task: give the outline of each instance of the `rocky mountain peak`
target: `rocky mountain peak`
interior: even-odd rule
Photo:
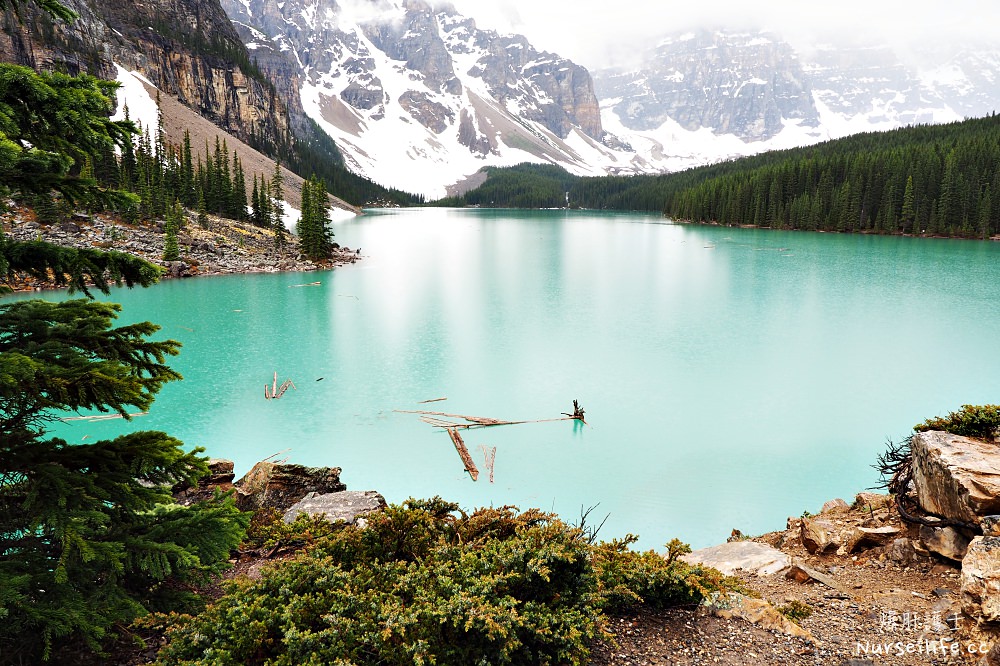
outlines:
[[[602,173],[580,150],[583,146],[611,159],[603,140],[600,111],[590,75],[584,68],[561,57],[536,50],[525,38],[479,29],[473,19],[458,14],[452,6],[416,0],[382,0],[376,3],[340,3],[330,0],[223,0],[224,8],[241,27],[244,40],[256,51],[268,48],[286,53],[299,66],[302,79],[299,95],[307,112],[336,140],[348,163],[357,171],[382,182],[394,182],[401,170],[406,172],[403,186],[443,195],[444,186],[473,173],[487,163],[549,161],[577,167],[587,173]],[[425,167],[418,174],[405,165],[417,161]],[[426,178],[426,184],[411,185],[416,178]]]
[[[766,141],[780,133],[788,120],[810,127],[818,126],[818,115],[811,99],[811,89],[797,56],[788,45],[765,33],[722,33],[707,31],[690,32],[664,39],[645,60],[644,66],[639,71],[604,71],[597,79],[600,98],[619,99],[613,109],[627,129],[649,130],[661,127],[669,118],[690,132],[706,127],[719,134],[733,134],[746,141]]]

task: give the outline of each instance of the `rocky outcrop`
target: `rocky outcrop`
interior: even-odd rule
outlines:
[[[237,489],[236,504],[242,511],[254,511],[263,507],[275,508],[283,513],[310,493],[317,493],[321,494],[345,491],[347,486],[340,482],[340,467],[308,467],[296,464],[265,462],[259,462],[235,484]]]
[[[939,431],[915,433],[911,442],[913,469],[913,483],[917,499],[922,509],[938,516],[967,523],[978,523],[982,516],[1000,513],[1000,449],[997,445]]]
[[[0,58],[40,69],[94,74],[103,78],[116,78],[115,63],[140,72],[165,94],[174,95],[187,106],[244,141],[256,145],[287,145],[291,140],[287,111],[271,84],[252,62],[237,32],[217,0],[137,0],[133,2],[115,2],[111,0],[63,0],[80,17],[72,23],[54,22],[29,3],[24,7],[24,23],[18,23],[9,11],[3,14],[4,31],[0,38]]]
[[[181,484],[172,488],[172,493],[176,501],[180,504],[186,506],[209,499],[214,496],[216,491],[226,492],[233,489],[234,469],[233,461],[222,459],[210,459],[208,462],[209,474],[198,481],[196,485]]]
[[[284,514],[284,521],[288,523],[293,522],[301,513],[310,516],[323,516],[331,522],[343,521],[348,524],[358,524],[363,521],[363,517],[371,513],[385,508],[387,504],[383,496],[375,491],[345,491],[324,494],[312,492],[290,507]]]

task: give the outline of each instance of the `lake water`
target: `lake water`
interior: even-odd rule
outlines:
[[[439,495],[468,507],[511,504],[553,510],[573,521],[590,505],[597,520],[610,513],[601,537],[640,534],[640,548],[659,548],[675,535],[698,548],[724,541],[733,527],[751,535],[784,527],[785,516],[817,511],[826,499],[852,496],[878,482],[873,464],[887,437],[899,440],[919,421],[960,407],[1000,401],[1000,297],[1000,243],[840,235],[675,225],[655,216],[554,211],[426,210],[372,213],[336,226],[337,241],[362,250],[364,261],[329,273],[219,277],[166,282],[146,290],[116,290],[112,299],[125,305],[121,322],[149,319],[185,346],[174,365],[186,378],[165,388],[149,414],[129,424],[73,422],[58,429],[70,442],[115,435],[129,428],[162,429],[219,457],[234,459],[240,475],[255,462],[276,453],[292,462],[343,467],[342,480],[353,490],[378,489],[390,502]],[[425,409],[515,420],[553,418],[571,409],[575,397],[586,410],[588,426],[565,420],[468,431],[464,440],[483,471],[482,445],[496,447],[495,480],[471,481],[446,434],[399,410]],[[263,391],[275,373],[296,383],[280,400],[265,401]]]

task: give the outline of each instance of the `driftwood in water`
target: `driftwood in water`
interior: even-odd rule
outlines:
[[[70,417],[63,417],[59,419],[64,422],[77,421],[81,421],[94,422],[126,418],[126,416],[117,413],[115,414],[85,415]],[[147,412],[136,412],[127,415],[128,418],[147,415]]]
[[[573,413],[561,413],[564,415],[572,419],[577,420],[585,424],[584,416],[585,412],[579,404],[577,399],[573,399]]]
[[[264,395],[265,399],[280,399],[289,387],[296,388],[291,379],[287,379],[282,383],[280,387],[277,384],[277,372],[275,372],[272,384],[270,388],[265,384]]]
[[[458,432],[456,428],[448,428],[447,430],[452,440],[454,445],[462,460],[466,470],[470,475],[474,481],[477,481],[479,473],[465,444]]]
[[[445,397],[439,397],[439,398],[424,400],[417,403],[418,404],[424,404],[438,402],[447,400],[447,398]]]
[[[496,447],[488,447],[485,445],[480,445],[480,449],[482,450],[484,457],[484,463],[486,468],[489,472],[489,479],[490,483],[494,483],[494,470],[496,451]]]
[[[557,421],[573,420],[575,417],[566,417],[532,420],[521,420],[515,421],[484,417],[420,410],[393,410],[399,413],[408,413],[421,415],[421,420],[437,427],[470,429],[474,428],[509,425],[550,422]],[[436,417],[446,417],[452,419],[462,419],[467,423],[449,421]]]

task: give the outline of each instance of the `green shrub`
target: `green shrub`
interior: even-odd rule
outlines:
[[[684,564],[676,558],[686,547],[674,541],[669,558],[628,552],[629,540],[591,546],[579,529],[537,509],[521,512],[512,507],[481,509],[466,515],[455,505],[437,498],[423,501],[411,500],[370,516],[366,529],[345,526],[318,540],[295,559],[266,569],[259,580],[233,582],[224,596],[198,617],[177,616],[158,659],[163,664],[571,664],[584,663],[589,642],[602,635],[603,608],[620,608],[640,600],[655,604],[699,600],[705,589],[715,589],[722,575]]]
[[[810,616],[813,611],[812,607],[806,603],[798,600],[793,600],[786,605],[776,608],[780,613],[793,622],[797,622]]]
[[[918,432],[937,430],[968,437],[993,440],[1000,434],[1000,405],[963,405],[959,411],[951,412],[948,416],[929,419],[915,426],[914,430]]]
[[[323,516],[310,516],[304,513],[299,514],[291,524],[284,521],[282,512],[274,508],[265,508],[257,511],[252,516],[242,548],[249,550],[259,548],[269,549],[280,546],[301,547],[305,548],[313,546],[318,540],[328,536],[343,526],[332,523]]]
[[[597,579],[601,608],[608,612],[622,612],[638,604],[661,608],[688,603],[698,603],[711,592],[727,589],[730,582],[717,570],[684,563],[679,557],[690,552],[690,548],[676,539],[667,544],[667,556],[663,557],[652,550],[640,553],[628,549],[637,539],[636,535],[628,535],[625,539],[599,543],[593,547],[591,558]]]

